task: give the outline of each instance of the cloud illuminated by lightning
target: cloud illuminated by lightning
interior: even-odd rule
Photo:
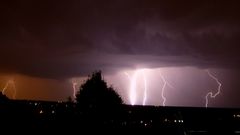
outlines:
[[[14,80],[13,79],[9,79],[11,80],[8,80],[6,84],[2,90],[2,94],[5,94],[6,90],[8,90],[9,87],[12,86],[13,90],[12,98],[15,99],[16,99],[16,93],[17,91]]]
[[[206,71],[209,76],[210,77],[216,81],[218,85],[218,88],[216,93],[214,95],[212,91],[207,93],[205,97],[206,100],[205,107],[208,107],[208,103],[209,99],[207,98],[211,97],[209,98],[214,98],[221,93],[221,84],[222,86],[221,82],[216,78],[218,77],[215,77],[215,76],[211,74],[209,70],[206,70]]]

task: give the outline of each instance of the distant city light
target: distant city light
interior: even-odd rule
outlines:
[[[39,110],[41,111],[38,113],[42,114],[43,112],[43,110]]]

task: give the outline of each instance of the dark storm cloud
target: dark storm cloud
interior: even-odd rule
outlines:
[[[120,0],[116,1],[33,1],[22,0],[24,1],[17,1],[1,2],[0,11],[1,20],[0,29],[0,51],[1,55],[0,60],[0,71],[7,73],[20,73],[33,76],[38,76],[52,78],[63,78],[87,74],[96,69],[102,69],[110,72],[114,72],[121,68],[148,67],[173,66],[184,66],[188,65],[200,67],[228,67],[239,68],[239,51],[238,46],[240,42],[240,30],[239,26],[240,22],[240,13],[237,1],[190,1],[185,0],[181,1],[153,1],[149,0],[127,1]]]

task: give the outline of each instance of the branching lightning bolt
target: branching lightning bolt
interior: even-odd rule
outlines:
[[[209,70],[206,70],[206,71],[209,76],[210,77],[216,81],[218,85],[218,88],[216,93],[214,95],[212,91],[207,93],[205,97],[206,100],[205,107],[208,107],[208,98],[210,95],[210,98],[214,98],[221,93],[221,84],[222,86],[221,82],[216,78],[218,77],[215,77],[215,76],[211,74]]]
[[[162,79],[163,83],[161,94],[163,100],[163,104],[161,105],[165,106],[166,100],[165,94],[164,96],[166,86],[168,86],[172,88],[175,88],[173,86],[169,84],[161,73],[160,72],[161,81]]]
[[[2,94],[5,94],[5,91],[8,89],[11,84],[13,88],[13,94],[12,98],[15,99],[16,97],[16,92],[17,92],[14,80],[13,79],[9,79],[11,80],[8,80],[6,84],[2,90]]]

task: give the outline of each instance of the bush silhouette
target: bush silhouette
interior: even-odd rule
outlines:
[[[85,83],[80,86],[80,89],[76,95],[76,98],[77,104],[83,108],[91,108],[93,109],[106,107],[109,108],[118,106],[123,103],[122,99],[121,98],[112,87],[108,87],[106,82],[104,81],[102,76],[101,71],[98,71],[93,73],[89,76]]]

